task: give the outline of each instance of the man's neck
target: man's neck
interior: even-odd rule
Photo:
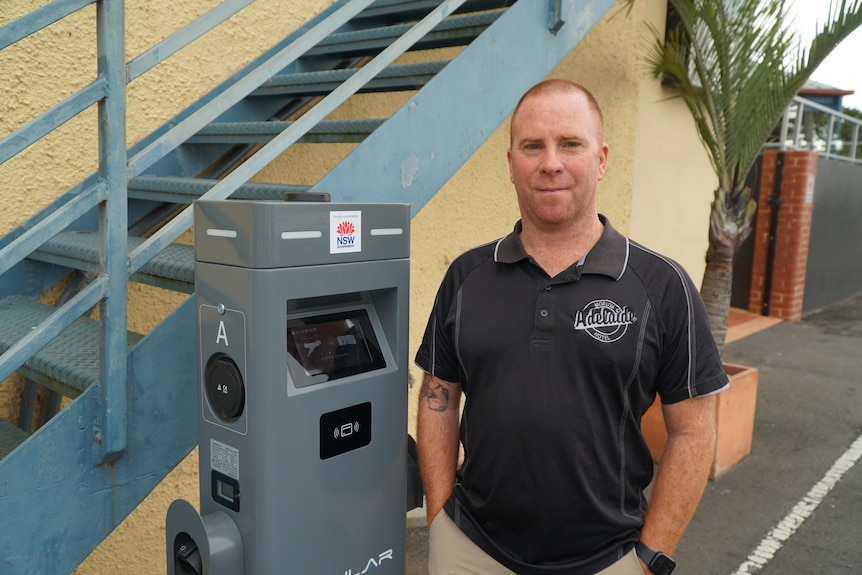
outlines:
[[[603,232],[604,227],[597,215],[579,224],[561,228],[539,229],[524,223],[521,231],[520,238],[525,250],[550,277],[554,277],[574,264],[587,254],[599,240]]]

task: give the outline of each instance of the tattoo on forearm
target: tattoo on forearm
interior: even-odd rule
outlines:
[[[449,391],[443,385],[439,384],[432,388],[430,384],[426,382],[422,390],[422,396],[426,399],[428,409],[439,412],[444,412],[448,409]]]

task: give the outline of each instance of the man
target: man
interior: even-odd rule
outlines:
[[[593,96],[582,85],[551,79],[532,87],[513,112],[508,160],[522,218],[508,237],[465,253],[451,265],[440,288],[416,362],[425,372],[418,414],[418,447],[430,529],[429,571],[433,575],[489,574],[668,575],[673,569],[672,554],[705,488],[715,442],[714,395],[728,384],[708,328],[703,305],[688,275],[677,265],[618,234],[596,208],[596,186],[606,173],[608,154],[601,111]],[[670,434],[648,506],[643,492],[653,478],[653,463],[638,424],[658,392]],[[464,448],[464,462],[458,469],[459,440]],[[463,415],[459,417],[462,394],[465,399]]]

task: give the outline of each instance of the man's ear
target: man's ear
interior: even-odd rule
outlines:
[[[599,151],[599,161],[598,180],[601,181],[604,177],[606,172],[608,161],[609,150],[609,146],[607,143],[603,143]]]

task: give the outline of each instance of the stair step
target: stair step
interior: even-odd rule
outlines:
[[[0,460],[7,455],[26,439],[30,436],[27,433],[5,419],[0,418]]]
[[[413,24],[398,24],[398,25],[332,34],[306,53],[306,56],[338,55],[343,56],[364,56],[379,53],[412,28]],[[474,39],[498,19],[506,10],[494,10],[485,12],[460,16],[453,16],[443,21],[431,32],[414,44],[411,50],[423,50],[466,45]]]
[[[254,96],[318,96],[327,95],[359,71],[358,68],[343,69],[276,75],[250,95]],[[360,89],[358,93],[369,93],[393,91],[418,90],[429,81],[447,65],[449,61],[435,61],[423,63],[394,65],[384,70]]]
[[[99,379],[100,324],[92,319],[83,316],[29,359],[18,371],[34,381],[67,397],[74,398]],[[5,352],[49,316],[55,308],[24,297],[0,298],[0,353]],[[128,331],[128,344],[131,348],[144,336]]]
[[[140,176],[130,180],[128,187],[128,194],[130,198],[164,202],[189,204],[196,200],[217,184],[221,180],[211,179],[187,178],[172,176]],[[283,200],[286,193],[299,193],[306,192],[312,187],[307,185],[291,185],[249,182],[240,186],[230,198],[249,200]]]
[[[426,14],[440,5],[440,0],[378,0],[358,15],[353,21],[369,18],[388,18],[404,21],[422,17]],[[516,0],[468,0],[457,9],[455,13],[471,12],[509,7]]]
[[[287,121],[266,121],[262,122],[212,122],[186,141],[192,144],[263,144],[267,143],[291,126],[295,122]],[[338,120],[321,122],[297,141],[301,143],[360,143],[386,120],[380,119],[364,119],[362,120]]]
[[[131,277],[134,281],[185,293],[192,293],[194,289],[194,246],[174,243],[165,248],[138,272]],[[30,256],[32,259],[60,265],[96,274],[99,267],[99,241],[98,234],[94,232],[65,232],[58,234]],[[144,238],[128,236],[129,252],[144,242]]]

